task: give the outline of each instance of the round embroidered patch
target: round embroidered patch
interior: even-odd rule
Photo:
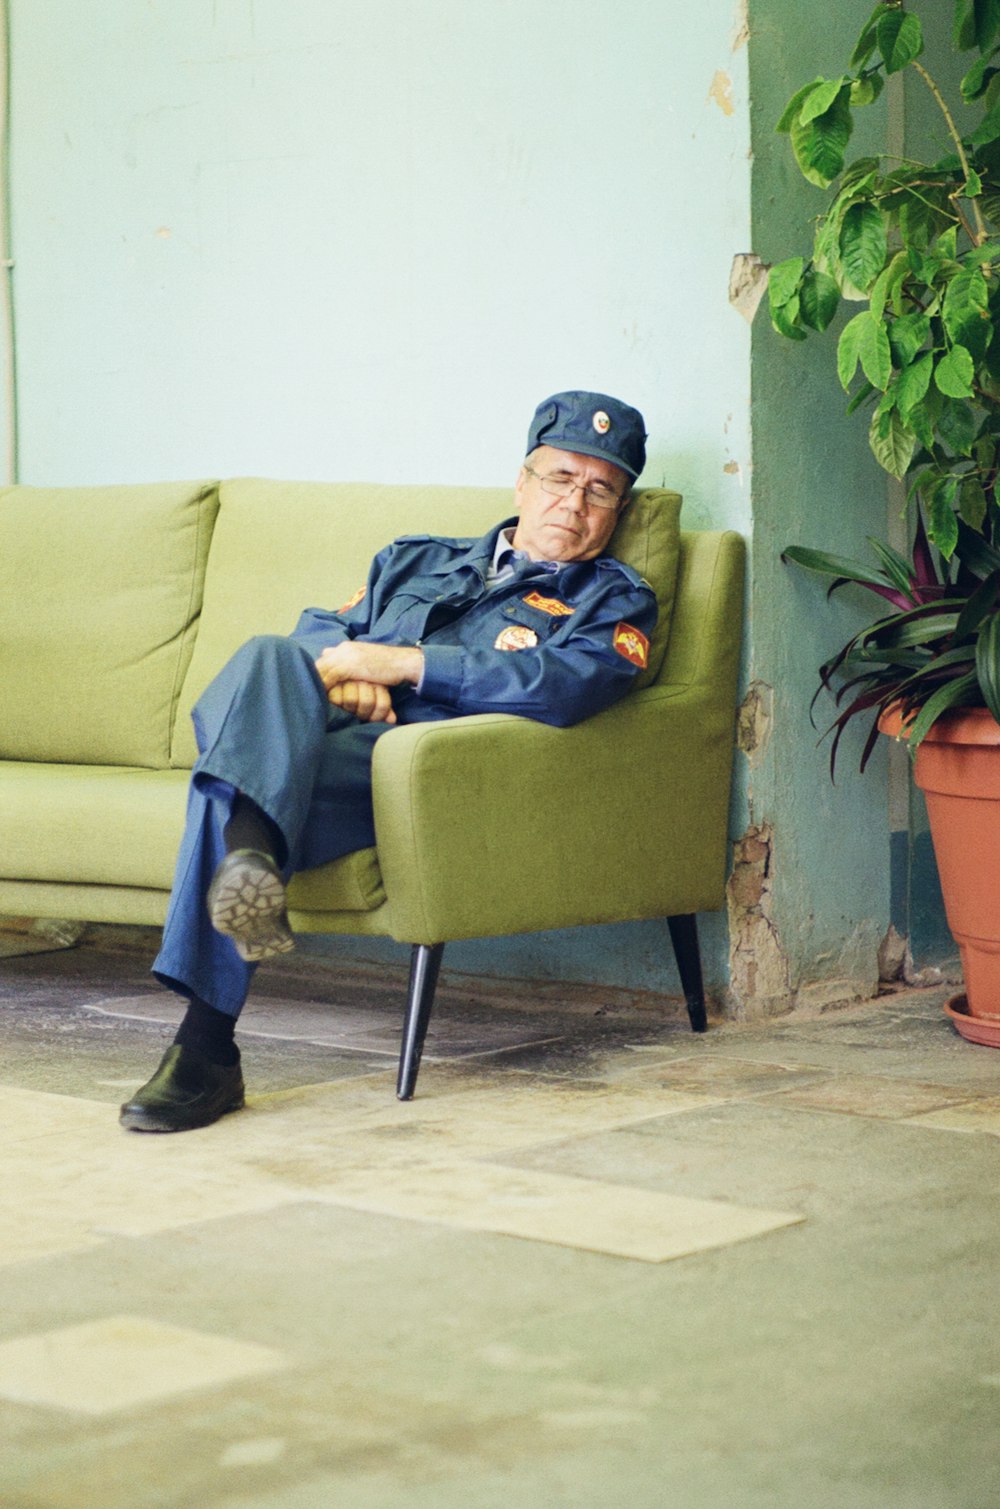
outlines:
[[[535,631],[528,627],[518,624],[511,624],[503,629],[498,636],[494,644],[494,648],[505,651],[518,650],[535,646],[538,642],[538,636]]]
[[[592,418],[593,427],[598,434],[603,435],[607,434],[611,427],[611,421],[609,415],[604,411],[599,410],[595,412]]]

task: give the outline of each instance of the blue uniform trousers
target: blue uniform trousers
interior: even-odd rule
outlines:
[[[239,1016],[255,967],[241,959],[232,941],[216,932],[209,921],[205,898],[212,877],[225,852],[222,834],[238,791],[248,795],[277,826],[285,843],[284,874],[316,866],[375,843],[371,795],[371,765],[374,742],[390,726],[384,723],[366,724],[330,704],[308,650],[291,638],[264,635],[248,642],[236,653],[202,695],[192,713],[200,755],[192,771],[186,821],[162,943],[152,971],[163,984],[187,997],[196,996],[227,1015]]]

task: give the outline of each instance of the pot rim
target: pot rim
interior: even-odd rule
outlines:
[[[945,713],[934,723],[925,736],[924,742],[989,746],[1000,746],[1000,726],[987,707],[971,707],[956,709]],[[904,741],[908,740],[908,729],[914,718],[914,713],[904,722],[898,703],[887,708],[878,718],[878,727],[883,734]]]

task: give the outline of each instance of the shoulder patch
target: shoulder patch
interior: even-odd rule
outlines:
[[[616,626],[613,638],[613,647],[620,654],[641,669],[645,669],[648,663],[649,641],[641,631],[624,621],[620,621]]]
[[[556,598],[544,597],[538,591],[533,591],[522,599],[526,605],[555,617],[571,616],[577,609]]]
[[[339,613],[345,613],[357,605],[366,596],[366,586],[363,585],[355,592],[351,598],[336,611]]]

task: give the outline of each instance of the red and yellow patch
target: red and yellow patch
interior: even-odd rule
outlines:
[[[513,651],[532,647],[538,644],[538,637],[533,629],[519,624],[511,624],[502,630],[495,641],[493,648],[504,651]]]
[[[626,622],[622,621],[617,624],[613,639],[613,647],[617,652],[640,668],[645,669],[648,663],[649,641],[641,631]]]
[[[541,596],[537,591],[533,591],[522,599],[527,605],[555,617],[570,616],[577,610],[558,599]]]
[[[337,610],[338,613],[345,613],[357,605],[366,596],[366,586],[362,585],[348,601]]]

